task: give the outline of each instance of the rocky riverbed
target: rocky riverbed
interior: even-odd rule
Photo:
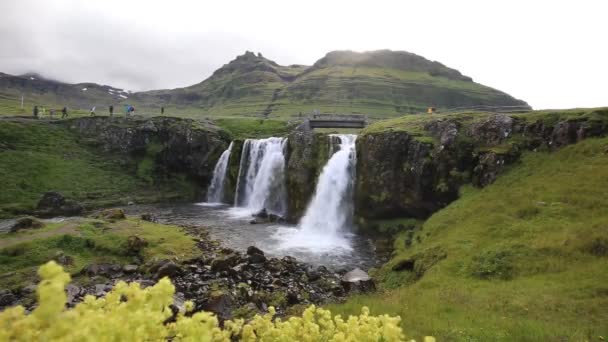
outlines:
[[[316,267],[299,261],[289,255],[281,258],[270,257],[257,247],[251,246],[244,253],[225,247],[218,241],[211,239],[207,231],[202,226],[183,226],[196,242],[200,255],[192,259],[180,262],[166,259],[144,263],[137,257],[133,257],[133,264],[89,264],[75,277],[75,281],[67,286],[68,306],[73,306],[84,299],[85,295],[104,296],[117,281],[138,282],[144,287],[150,286],[163,277],[168,276],[176,287],[174,310],[180,310],[185,300],[193,300],[196,310],[204,310],[216,313],[220,319],[241,318],[248,318],[257,313],[267,311],[269,306],[275,306],[279,315],[289,314],[291,308],[300,305],[319,304],[342,301],[348,294],[373,290],[374,284],[370,277],[360,269],[348,269],[330,270],[323,266]],[[31,310],[35,307],[35,285],[28,286],[10,291],[0,289],[0,309],[20,304]],[[146,240],[135,237],[128,239],[129,248],[135,252],[146,245]],[[67,264],[71,262],[68,255],[56,255],[56,262]],[[142,220],[155,220],[154,215],[144,214]],[[107,212],[101,215],[120,215],[120,212]]]

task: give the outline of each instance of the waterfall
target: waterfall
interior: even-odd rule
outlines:
[[[235,206],[240,207],[244,207],[251,213],[258,212],[264,208],[269,212],[281,216],[286,214],[285,162],[284,151],[287,139],[272,137],[265,139],[247,139],[244,144],[241,157],[235,197]]]
[[[333,153],[321,173],[312,199],[296,230],[285,229],[278,232],[276,237],[280,240],[282,249],[305,249],[328,253],[342,249],[351,250],[350,243],[346,237],[346,233],[353,223],[353,194],[356,160],[355,145],[356,135],[330,135],[330,154]]]
[[[233,142],[231,142],[228,148],[222,153],[215,166],[212,179],[208,189],[207,198],[207,202],[212,203],[221,203],[224,197],[224,186],[227,167],[233,144]]]

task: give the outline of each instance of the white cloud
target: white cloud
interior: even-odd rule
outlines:
[[[455,68],[479,82],[507,92],[528,102],[536,108],[580,107],[608,105],[604,84],[608,78],[608,50],[604,16],[608,8],[604,0],[554,1],[485,1],[481,0],[409,1],[376,0],[372,1],[201,1],[197,0],[151,1],[108,0],[102,1],[50,0],[20,0],[0,2],[0,38],[3,44],[0,54],[0,71],[15,73],[33,71],[71,82],[97,82],[134,90],[178,87],[200,82],[220,66],[247,50],[258,51],[281,64],[312,64],[330,50],[347,49],[360,51],[386,48],[413,52]]]

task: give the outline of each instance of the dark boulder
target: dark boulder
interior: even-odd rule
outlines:
[[[0,308],[10,306],[15,302],[16,302],[18,298],[11,292],[7,290],[0,290]]]
[[[38,229],[43,227],[44,223],[32,217],[24,217],[17,219],[17,221],[12,226],[9,231],[12,233],[16,232],[20,230],[29,229]]]
[[[82,273],[91,276],[107,276],[105,277],[111,276],[122,271],[122,267],[120,265],[112,264],[107,264],[91,264],[85,267],[82,271]]]
[[[79,204],[74,201],[68,200],[59,192],[46,192],[38,203],[36,213],[39,216],[45,217],[64,216],[74,216],[82,214],[84,208]]]
[[[170,261],[163,264],[163,265],[159,267],[157,272],[156,273],[156,278],[159,279],[165,277],[173,278],[174,277],[182,273],[183,271],[179,265],[172,261]]]
[[[214,259],[211,263],[211,271],[214,272],[228,271],[234,266],[239,263],[240,257],[236,254],[229,254],[227,255],[218,257]]]

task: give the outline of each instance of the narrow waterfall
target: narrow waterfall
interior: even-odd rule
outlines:
[[[281,240],[281,248],[286,249],[291,248],[313,250],[325,253],[330,253],[341,249],[351,250],[350,243],[346,237],[347,230],[351,227],[353,219],[353,194],[356,160],[355,145],[356,135],[330,135],[330,154],[334,152],[320,174],[314,195],[307,209],[296,230],[285,230],[278,233],[277,238]]]
[[[207,202],[212,203],[222,203],[224,196],[224,186],[228,162],[229,160],[233,144],[233,142],[231,142],[228,148],[222,153],[215,166],[212,179],[208,189],[207,196]]]
[[[284,150],[287,139],[272,137],[265,139],[247,139],[244,144],[241,157],[235,197],[235,206],[247,208],[250,213],[258,212],[264,208],[269,212],[281,216],[286,214],[285,162]]]

